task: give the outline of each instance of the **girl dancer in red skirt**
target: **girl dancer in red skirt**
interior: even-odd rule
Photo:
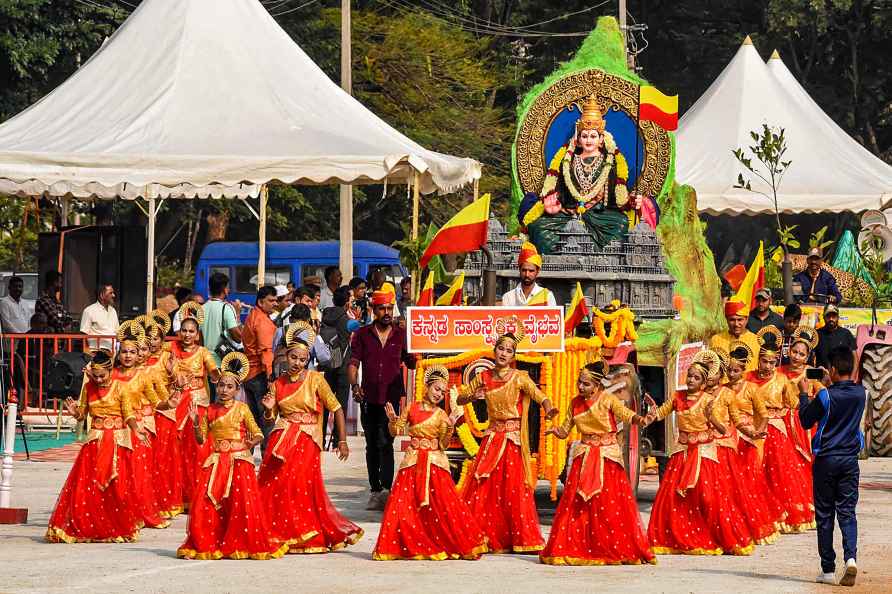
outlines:
[[[461,495],[484,530],[491,551],[495,553],[524,553],[541,551],[544,545],[540,530],[534,496],[536,478],[531,471],[528,428],[528,414],[531,401],[543,405],[545,419],[552,419],[558,411],[538,388],[526,372],[514,368],[516,348],[524,337],[522,324],[515,320],[517,331],[504,333],[495,340],[493,369],[484,371],[471,380],[470,384],[462,387],[457,401],[460,406],[478,399],[485,399],[490,427],[482,440]]]
[[[132,456],[133,490],[136,496],[135,500],[146,527],[155,528],[166,528],[170,523],[161,516],[154,489],[154,455],[153,451],[154,431],[154,408],[158,401],[158,397],[154,391],[148,378],[140,364],[140,353],[148,355],[148,347],[142,325],[137,320],[122,323],[117,332],[119,344],[116,367],[113,373],[113,379],[121,382],[126,395],[130,398],[131,406],[138,426],[148,437],[147,441],[138,440],[134,434]]]
[[[269,393],[263,398],[264,420],[274,424],[259,475],[263,504],[273,522],[271,528],[274,539],[287,544],[289,553],[322,553],[339,549],[357,542],[363,534],[362,529],[346,519],[334,508],[325,490],[322,478],[321,465],[323,407],[333,413],[338,437],[338,458],[344,462],[349,454],[346,437],[344,412],[321,373],[306,369],[315,335],[307,322],[299,322],[289,326],[285,334],[289,370],[271,385]]]
[[[438,406],[448,392],[448,370],[439,364],[425,370],[424,382],[427,389],[424,400],[401,408],[401,414],[398,418],[391,403],[385,405],[390,431],[393,436],[401,435],[407,428],[411,443],[404,456],[386,507],[378,540],[373,553],[374,560],[410,559],[415,560],[477,559],[486,551],[485,537],[465,504],[457,494],[449,471],[449,462],[444,451],[450,440],[453,428],[445,411]]]
[[[798,385],[801,380],[805,380],[809,388],[807,394],[811,400],[823,387],[821,382],[806,378],[806,370],[813,351],[819,341],[819,335],[815,329],[805,326],[801,326],[794,331],[789,348],[789,364],[781,366],[780,370],[798,390]],[[809,477],[811,477],[812,456],[811,447],[811,434],[802,427],[798,415],[798,407],[792,407],[785,420],[788,432],[792,437],[796,450],[806,467]]]
[[[647,536],[656,554],[737,555],[751,555],[753,545],[751,534],[731,494],[731,486],[726,472],[719,462],[715,429],[720,435],[725,433],[725,427],[712,416],[712,397],[703,390],[707,377],[718,373],[718,355],[711,353],[713,359],[709,363],[701,359],[694,361],[687,371],[687,389],[677,393],[658,408],[648,395],[647,400],[650,410],[648,415],[662,420],[675,411],[679,443],[684,449],[673,454],[661,479],[658,492],[653,506]]]
[[[782,343],[781,330],[768,325],[758,333],[762,343],[757,370],[750,373],[747,379],[754,384],[757,395],[764,401],[768,418],[767,434],[764,445],[763,464],[764,472],[769,488],[782,505],[787,515],[780,529],[784,533],[796,533],[815,528],[812,486],[809,467],[801,453],[797,451],[796,444],[789,428],[787,417],[798,408],[798,387],[794,386],[784,374],[777,371],[777,356]]]
[[[133,488],[131,465],[132,437],[147,441],[149,436],[137,425],[123,382],[112,380],[112,358],[103,351],[98,351],[86,369],[86,378],[78,404],[69,397],[65,402],[67,411],[79,421],[90,415],[90,426],[86,443],[82,447],[63,487],[49,522],[46,538],[49,542],[133,542],[142,523]]]
[[[718,349],[713,349],[721,361],[721,373],[707,378],[707,385],[714,397],[713,416],[726,428],[726,433],[716,439],[718,457],[731,487],[731,492],[756,544],[771,544],[777,540],[778,529],[775,523],[779,518],[779,509],[772,510],[766,505],[764,481],[759,482],[753,475],[744,471],[738,456],[738,448],[744,432],[749,432],[749,438],[760,438],[759,434],[747,428],[737,429],[734,419],[739,417],[739,412],[734,411],[738,395],[732,385],[739,390],[746,389],[741,386],[746,362],[731,358],[730,354]],[[719,385],[723,372],[728,378],[728,384]],[[731,344],[732,348],[738,347],[736,342]],[[747,351],[743,350],[745,360]]]
[[[182,457],[177,427],[176,410],[180,400],[180,394],[177,390],[172,394],[170,390],[170,374],[172,367],[171,352],[164,349],[164,338],[170,326],[170,317],[156,309],[145,324],[149,352],[144,371],[160,401],[155,406],[153,451],[154,455],[153,480],[156,497],[162,517],[173,518],[185,510],[184,499]]]
[[[655,558],[645,535],[617,439],[617,421],[645,426],[651,421],[629,410],[616,395],[604,389],[608,367],[602,360],[588,364],[580,372],[577,383],[578,395],[571,401],[563,425],[547,430],[560,439],[566,439],[575,425],[580,434],[580,440],[572,451],[572,462],[561,500],[556,512],[548,542],[540,555],[541,562],[552,565],[601,565],[655,563]]]
[[[229,353],[221,361],[222,374],[217,386],[217,401],[207,407],[206,415],[200,415],[198,403],[191,401],[188,416],[197,441],[210,443],[211,452],[199,472],[190,508],[187,538],[177,551],[178,558],[213,560],[224,558],[264,560],[283,556],[288,545],[280,545],[271,538],[270,526],[261,503],[252,454],[254,447],[264,438],[247,404],[235,401],[235,396],[249,369],[247,357],[240,353]]]
[[[182,460],[184,500],[188,506],[197,475],[210,452],[210,442],[206,441],[202,444],[196,441],[194,431],[187,427],[187,415],[190,400],[197,405],[199,417],[204,417],[210,402],[207,384],[208,379],[215,382],[220,377],[214,358],[206,348],[200,345],[200,325],[205,317],[202,307],[194,302],[185,302],[180,309],[181,326],[179,332],[179,341],[171,343],[174,385],[181,392],[176,411],[176,416]]]

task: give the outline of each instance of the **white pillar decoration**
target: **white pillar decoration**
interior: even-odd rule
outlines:
[[[7,403],[7,409],[3,448],[2,469],[0,472],[0,508],[11,508],[11,495],[12,485],[15,430],[17,414],[17,398],[14,390],[10,390],[9,397]]]

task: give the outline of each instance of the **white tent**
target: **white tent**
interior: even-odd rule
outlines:
[[[788,148],[785,158],[792,162],[781,182],[778,203],[782,212],[858,211],[884,208],[892,199],[892,168],[871,154],[851,138],[826,115],[799,85],[779,59],[766,66],[748,37],[731,61],[708,89],[681,119],[677,136],[677,180],[694,187],[697,192],[699,210],[711,213],[753,214],[773,211],[773,203],[769,198],[734,187],[740,172],[752,181],[753,188],[770,195],[770,188],[745,172],[731,152],[738,147],[749,153],[747,147],[753,144],[750,131],[760,131],[763,123],[785,129]]]
[[[258,0],[145,0],[85,65],[49,95],[0,126],[0,193],[24,196],[44,195],[83,198],[149,198],[149,236],[152,244],[156,197],[257,197],[261,185],[274,180],[297,184],[368,183],[372,182],[413,183],[424,193],[455,190],[481,177],[478,161],[431,152],[390,127],[330,80],[272,18]],[[261,200],[261,242],[265,203]]]

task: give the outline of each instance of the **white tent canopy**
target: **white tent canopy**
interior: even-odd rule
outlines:
[[[102,48],[68,80],[37,103],[0,126],[0,191],[7,193],[113,197],[133,197],[145,185],[186,188],[186,196],[257,196],[257,185],[274,180],[301,184],[358,183],[386,180],[407,183],[419,171],[422,193],[454,190],[480,177],[479,162],[429,151],[393,129],[330,80],[272,18],[258,0],[149,0],[142,2]]]
[[[770,188],[743,169],[731,152],[742,147],[746,154],[753,142],[749,131],[761,131],[762,124],[785,128],[788,149],[784,159],[792,161],[780,185],[778,203],[782,212],[858,211],[884,208],[892,199],[892,168],[863,148],[828,117],[803,89],[778,57],[765,64],[748,37],[734,57],[713,83],[681,119],[677,136],[677,179],[696,188],[699,210],[711,213],[753,214],[773,211],[774,205],[769,198],[734,187],[739,173],[743,173],[755,189],[771,194]]]

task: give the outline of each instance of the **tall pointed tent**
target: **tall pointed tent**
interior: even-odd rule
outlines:
[[[738,147],[745,149],[753,143],[750,131],[760,131],[763,124],[785,128],[788,147],[786,159],[793,161],[781,182],[778,203],[782,212],[860,211],[872,208],[883,208],[892,198],[892,169],[865,151],[855,151],[838,137],[846,133],[838,129],[830,130],[820,119],[828,119],[812,101],[810,106],[778,81],[763,61],[748,36],[732,60],[680,121],[677,137],[677,180],[694,187],[697,192],[699,210],[714,214],[754,214],[773,211],[773,203],[769,198],[734,187],[739,173],[746,173],[731,152]],[[749,175],[753,187],[770,195],[770,187]],[[846,136],[847,143],[856,142]]]
[[[156,197],[246,197],[259,195],[261,185],[274,180],[297,184],[371,183],[384,181],[416,184],[423,193],[454,190],[481,177],[481,165],[475,160],[450,156],[427,150],[385,123],[330,80],[272,18],[258,0],[144,0],[90,60],[50,94],[0,126],[0,193],[23,196],[42,195],[83,198],[149,198],[149,233],[151,245]]]

